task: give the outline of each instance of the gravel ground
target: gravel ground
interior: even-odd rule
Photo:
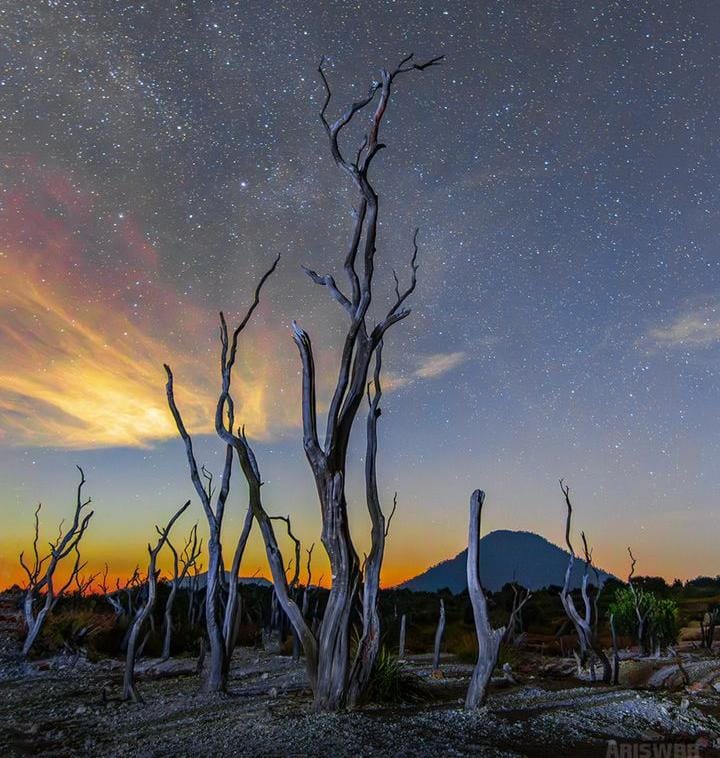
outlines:
[[[407,667],[426,680],[432,693],[428,703],[414,706],[369,707],[360,711],[332,715],[311,713],[303,667],[284,657],[270,657],[253,650],[238,650],[232,670],[229,695],[209,697],[198,693],[199,679],[189,658],[163,663],[143,661],[138,679],[144,705],[119,702],[120,664],[114,661],[95,664],[60,659],[42,667],[0,666],[8,675],[0,684],[0,748],[4,755],[181,756],[229,755],[252,756],[456,756],[565,756],[606,755],[608,742],[669,741],[698,744],[706,755],[720,755],[720,695],[712,687],[697,693],[636,690],[565,681],[528,680],[516,687],[492,690],[487,706],[472,715],[463,711],[460,702],[472,667],[450,662],[443,663],[444,678],[434,679],[425,659],[410,661]]]

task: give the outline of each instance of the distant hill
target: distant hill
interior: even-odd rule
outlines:
[[[482,584],[487,590],[498,591],[507,583],[515,580],[521,585],[532,590],[541,589],[551,585],[562,585],[570,554],[538,534],[522,531],[496,530],[482,537],[480,547],[480,571]],[[466,573],[467,549],[455,557],[442,562],[430,568],[423,573],[398,586],[416,591],[433,592],[445,588],[456,594],[467,588]],[[571,581],[572,587],[580,587],[585,562],[577,558],[573,570]],[[601,581],[605,582],[611,575],[600,570]],[[595,577],[591,571],[591,582]]]

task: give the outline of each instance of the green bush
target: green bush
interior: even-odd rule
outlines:
[[[620,634],[626,634],[638,639],[639,624],[636,611],[636,602],[639,610],[646,620],[642,639],[638,641],[644,649],[658,647],[663,648],[676,642],[679,631],[677,602],[668,598],[658,598],[653,592],[640,587],[633,589],[628,586],[617,589],[608,608],[608,616],[613,615],[616,630]]]

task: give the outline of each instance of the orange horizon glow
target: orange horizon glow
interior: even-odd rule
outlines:
[[[135,551],[131,556],[121,547],[114,545],[114,551],[109,550],[106,540],[91,538],[86,546],[81,545],[81,553],[88,564],[82,573],[86,576],[96,573],[102,574],[106,562],[108,566],[108,586],[114,589],[116,580],[123,584],[132,574],[135,567],[139,568],[141,578],[147,574],[147,552]],[[381,572],[381,588],[389,589],[417,576],[441,561],[454,558],[465,546],[459,545],[457,550],[446,555],[430,557],[426,562],[418,562],[413,550],[405,546],[396,546],[391,549],[394,555],[387,556]],[[31,547],[31,526],[28,522],[27,539],[12,545],[17,551],[11,554],[7,541],[0,545],[0,591],[16,584],[23,587],[27,579],[18,561],[19,552],[24,549],[27,555]],[[258,536],[254,533],[241,566],[240,576],[244,579],[255,577],[272,581],[263,546]],[[311,585],[329,589],[330,568],[326,556],[319,541],[313,554]],[[622,549],[617,555],[609,556],[609,560],[601,562],[599,567],[623,580],[627,577],[628,566]],[[645,561],[647,570],[640,570],[638,576],[662,576],[669,584],[676,578],[677,574],[656,571],[657,566]],[[163,578],[171,578],[169,554],[166,548],[160,555],[158,563]],[[58,570],[56,583],[65,580],[71,562],[69,557]],[[300,584],[304,586],[307,580],[306,561],[303,544],[303,557],[301,561]],[[292,550],[280,545],[287,562],[291,560]],[[207,556],[204,551],[199,562],[205,571]],[[231,540],[226,540],[225,551],[235,549]],[[181,544],[182,537],[175,534],[174,545]],[[683,581],[695,578],[694,574],[680,577]]]

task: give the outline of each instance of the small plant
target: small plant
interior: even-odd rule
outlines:
[[[428,694],[426,686],[420,677],[406,670],[398,658],[390,653],[384,645],[378,655],[369,682],[367,699],[372,702],[383,703],[417,703],[427,700]]]
[[[75,653],[88,648],[93,652],[93,640],[100,633],[106,631],[114,625],[114,618],[109,614],[99,614],[89,609],[68,609],[58,612],[47,619],[40,636],[40,647],[43,652],[52,653],[63,651],[67,653]]]

